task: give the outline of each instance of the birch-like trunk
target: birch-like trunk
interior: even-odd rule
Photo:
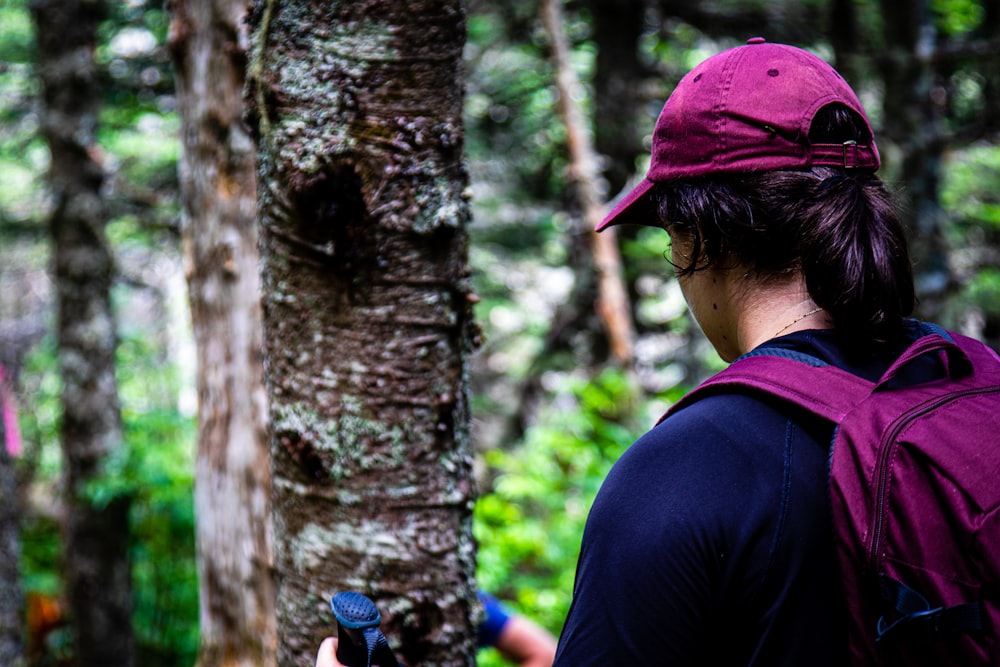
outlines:
[[[180,173],[183,207],[183,236],[192,320],[198,363],[198,445],[195,487],[196,534],[200,608],[199,666],[265,667],[276,664],[276,625],[274,603],[269,456],[266,432],[267,411],[263,377],[256,213],[255,146],[242,119],[247,50],[247,0],[172,0],[170,42],[177,77],[183,145]]]
[[[104,178],[96,138],[99,85],[94,55],[98,25],[105,12],[102,0],[35,0],[32,9],[37,30],[38,70],[42,84],[41,128],[50,150],[49,183],[55,204],[49,220],[53,249],[53,279],[58,307],[57,340],[62,390],[61,438],[64,463],[65,524],[64,531],[65,579],[75,638],[76,659],[80,665],[131,666],[134,662],[129,544],[129,497],[106,493],[106,482],[118,472],[126,459],[115,373],[116,328],[110,299],[115,266],[104,232],[108,212],[101,190]]]
[[[335,631],[328,598],[340,590],[356,590],[371,596],[380,607],[390,642],[404,662],[415,666],[474,664],[476,603],[471,513],[474,496],[466,376],[473,331],[467,248],[467,175],[463,163],[462,74],[465,16],[460,0],[310,3],[302,0],[263,0],[254,8],[250,92],[258,138],[265,344],[274,485],[280,664],[310,665],[322,637]]]

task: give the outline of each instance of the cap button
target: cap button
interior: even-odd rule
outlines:
[[[747,44],[761,44],[766,42],[766,39],[758,36],[759,37],[753,37],[747,40]]]

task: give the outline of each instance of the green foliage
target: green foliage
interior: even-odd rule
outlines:
[[[59,538],[59,525],[53,517],[30,514],[25,517],[21,524],[21,543],[22,549],[20,567],[22,575],[22,588],[26,591],[40,592],[50,596],[57,596],[62,592],[61,563],[61,544]]]
[[[962,286],[960,294],[950,309],[954,320],[958,323],[970,306],[979,310],[986,321],[986,330],[993,334],[1000,325],[1000,272],[997,268],[997,249],[1000,245],[1000,147],[981,145],[967,150],[949,167],[942,191],[942,204],[952,218],[952,224],[947,227],[948,240],[956,250],[956,268],[959,273]]]
[[[38,123],[33,96],[37,93],[38,85],[32,71],[33,47],[33,28],[27,2],[20,0],[0,1],[0,173],[3,177],[3,186],[0,190],[0,229],[9,221],[23,222],[32,218],[41,208],[42,194],[39,179],[47,160],[47,151],[36,135]]]
[[[956,37],[976,30],[981,24],[985,16],[985,9],[982,2],[974,0],[933,0],[931,6],[937,17],[937,24],[944,34],[950,37]]]
[[[33,57],[34,45],[34,30],[26,0],[4,0],[0,5],[0,37],[0,63],[5,64],[30,62]]]
[[[126,411],[127,439],[130,451],[135,453],[128,477],[133,499],[131,519],[134,598],[134,629],[139,650],[139,665],[193,665],[198,647],[198,593],[194,538],[193,479],[193,458],[195,430],[193,420],[181,416],[174,410],[160,409],[137,413]]]
[[[478,501],[475,516],[475,532],[479,545],[479,585],[556,633],[567,611],[583,526],[591,503],[608,469],[635,437],[636,430],[625,423],[635,406],[627,377],[619,371],[607,370],[593,380],[580,375],[565,376],[546,416],[528,431],[524,444],[513,450],[497,449],[486,453],[486,461],[497,474],[493,489]]]
[[[564,145],[566,132],[556,115],[556,92],[550,64],[533,34],[520,35],[512,39],[503,31],[505,9],[491,4],[469,19],[469,60],[476,73],[467,80],[465,111],[469,152],[477,156],[478,168],[487,168],[498,181],[507,182],[524,196],[538,200],[555,199],[563,189],[563,174],[566,164]]]
[[[100,37],[96,52],[97,62],[106,76],[102,89],[106,98],[105,110],[119,115],[123,113],[166,112],[172,110],[174,85],[169,56],[165,48],[169,17],[161,3],[155,3],[144,0],[133,0],[122,3],[108,3],[110,15],[100,28]]]
[[[993,267],[986,267],[977,274],[976,279],[967,288],[967,292],[970,302],[980,307],[985,311],[995,315],[1000,315],[1000,269]]]
[[[117,350],[117,374],[127,455],[114,476],[103,480],[103,486],[117,489],[131,497],[132,563],[135,607],[133,619],[140,664],[168,667],[194,664],[198,644],[198,593],[195,555],[193,494],[196,427],[194,418],[179,411],[176,398],[181,394],[183,375],[180,368],[166,357],[162,345],[146,326],[121,327],[122,339]]]
[[[125,445],[105,466],[104,476],[87,489],[90,499],[99,505],[118,495],[131,496],[130,524],[134,604],[133,621],[141,665],[153,667],[193,665],[198,645],[198,595],[194,545],[193,485],[195,426],[193,418],[181,414],[171,400],[179,394],[178,370],[165,362],[148,331],[134,329],[118,348],[118,377]],[[31,354],[23,372],[22,385],[36,388],[31,401],[21,412],[21,427],[36,469],[32,487],[54,503],[61,472],[58,427],[59,382],[51,339]],[[24,590],[56,595],[62,591],[62,556],[58,526],[51,516],[30,512],[22,523],[22,585]],[[50,650],[67,651],[65,644],[54,644]]]
[[[942,190],[941,202],[956,224],[951,230],[953,242],[961,242],[971,234],[975,235],[979,229],[984,234],[1000,234],[1000,149],[994,146],[980,145],[964,151],[950,164]]]
[[[142,188],[157,193],[174,188],[177,180],[177,165],[180,149],[179,143],[175,139],[179,132],[179,119],[175,113],[159,113],[146,112],[137,115],[111,119],[106,117],[103,126],[107,130],[101,134],[101,144],[120,160],[120,172],[130,183],[141,184]]]

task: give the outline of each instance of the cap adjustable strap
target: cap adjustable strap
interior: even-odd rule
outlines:
[[[854,140],[836,144],[814,144],[810,146],[813,165],[839,166],[846,169],[853,168],[878,168],[879,162],[876,154],[871,145],[859,144]]]

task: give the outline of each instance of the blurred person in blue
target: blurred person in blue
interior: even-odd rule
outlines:
[[[479,591],[479,597],[485,609],[485,620],[480,626],[478,632],[478,644],[480,648],[493,647],[508,661],[521,667],[550,667],[553,662],[557,643],[555,637],[545,629],[530,619],[507,608],[491,594]]]

